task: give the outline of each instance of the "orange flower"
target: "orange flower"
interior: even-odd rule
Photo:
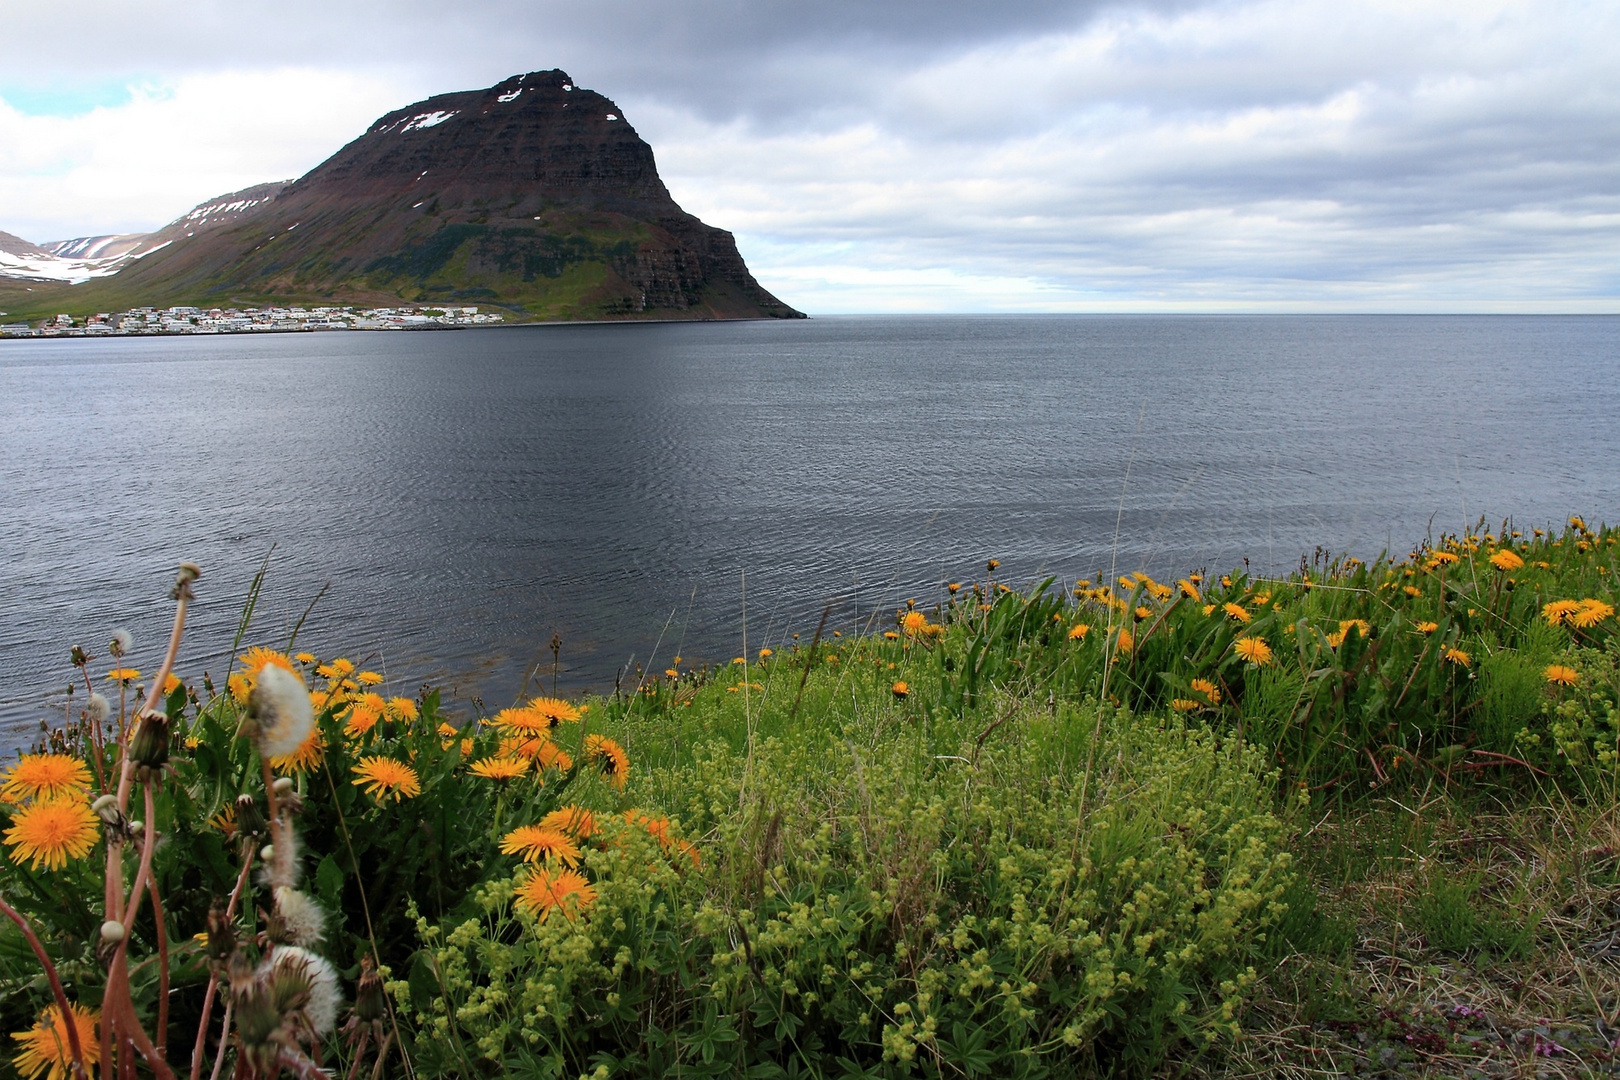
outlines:
[[[528,762],[520,758],[504,757],[495,757],[473,762],[469,767],[469,771],[481,777],[498,781],[506,781],[523,776],[528,772]]]
[[[57,1005],[53,1004],[42,1011],[34,1027],[28,1031],[12,1033],[12,1038],[22,1046],[11,1060],[18,1074],[28,1080],[34,1080],[44,1074],[47,1080],[68,1080],[73,1074],[72,1044],[66,1023]],[[70,1003],[69,1008],[85,1071],[92,1075],[100,1059],[100,1047],[97,1031],[99,1013]]]
[[[528,703],[527,708],[542,718],[547,730],[553,730],[565,723],[578,723],[584,713],[582,709],[564,700],[548,697],[536,697]]]
[[[613,786],[621,790],[626,786],[630,764],[624,749],[616,741],[601,735],[592,734],[586,737],[584,744],[584,752],[588,760],[601,771]]]
[[[579,848],[567,834],[556,828],[543,825],[529,825],[520,827],[506,834],[500,842],[500,851],[504,854],[518,854],[530,863],[559,861],[569,867],[577,867],[580,857]]]
[[[541,821],[541,825],[558,829],[580,840],[586,840],[596,832],[595,816],[590,811],[575,805],[568,805],[548,813]]]
[[[572,919],[575,913],[590,906],[596,899],[596,890],[584,876],[572,870],[562,870],[555,873],[542,869],[525,873],[516,883],[515,902],[518,909],[536,913],[543,923],[553,910],[560,910],[565,917]]]
[[[1246,661],[1256,666],[1264,666],[1270,663],[1273,655],[1270,647],[1263,639],[1256,637],[1243,636],[1236,639],[1232,645],[1236,654]]]
[[[1493,567],[1503,572],[1508,572],[1520,569],[1524,566],[1524,560],[1517,553],[1503,548],[1490,556],[1489,561]]]
[[[20,799],[35,799],[69,795],[87,790],[90,783],[90,773],[84,762],[73,756],[49,753],[23,754],[6,772],[0,787],[0,798],[11,803]]]
[[[1564,686],[1573,686],[1577,684],[1580,677],[1578,671],[1565,665],[1549,665],[1544,672],[1544,677],[1549,684]]]
[[[903,680],[895,682],[891,688],[893,696],[898,699],[904,699],[909,693],[909,685]]]
[[[270,761],[271,767],[283,774],[310,772],[324,764],[325,758],[326,744],[319,725],[313,725],[310,733],[300,745],[289,754],[271,757]]]
[[[67,795],[37,801],[17,812],[11,819],[11,826],[5,833],[4,842],[13,848],[12,858],[18,862],[29,861],[33,869],[61,870],[70,860],[87,856],[99,837],[99,819],[91,809],[88,800],[78,795]]]
[[[380,802],[391,796],[397,801],[418,795],[421,791],[420,779],[410,765],[382,756],[363,757],[353,771],[357,778],[351,782],[360,787]]]

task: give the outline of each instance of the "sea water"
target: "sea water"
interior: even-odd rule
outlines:
[[[387,675],[389,692],[409,694],[431,679],[465,708],[506,706],[525,688],[611,689],[621,673],[722,661],[811,632],[830,605],[829,632],[888,626],[897,604],[938,602],[948,581],[982,579],[990,557],[1014,586],[1144,570],[1161,576],[1246,564],[1256,573],[1285,573],[1319,548],[1368,557],[1509,515],[1520,528],[1620,517],[1620,319],[1600,317],[1023,317],[829,317],[802,322],[545,326],[438,332],[0,342],[0,749],[20,745],[63,708],[71,645],[89,648],[96,679],[112,666],[104,645],[118,626],[136,634],[135,668],[155,669],[173,612],[167,593],[180,560],[204,567],[179,671],[220,679],[254,573],[267,569],[244,645],[263,644],[345,656]]]

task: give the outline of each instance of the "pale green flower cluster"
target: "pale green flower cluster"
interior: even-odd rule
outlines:
[[[903,1071],[918,1062],[1003,1070],[1022,1060],[1074,1061],[1078,1055],[1144,1073],[1179,1043],[1202,1045],[1233,1035],[1266,933],[1282,914],[1291,871],[1274,785],[1254,755],[1204,729],[1078,710],[1028,716],[1021,736],[973,756],[934,733],[807,725],[802,732],[761,740],[750,755],[717,743],[660,781],[683,795],[687,835],[702,836],[703,872],[670,860],[644,832],[610,820],[608,841],[587,856],[599,899],[577,918],[536,921],[513,911],[511,885],[496,881],[475,894],[480,914],[439,928],[419,922],[425,951],[410,979],[391,986],[438,1051],[511,1067],[528,1061],[558,1075],[589,1075],[609,1046],[617,1048],[614,1068],[655,1073],[693,1064],[782,1062],[811,1045]]]

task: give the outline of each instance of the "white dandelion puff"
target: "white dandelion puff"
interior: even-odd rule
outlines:
[[[134,646],[134,640],[132,635],[128,630],[120,628],[114,631],[109,646],[109,650],[114,657],[120,658],[133,650]]]
[[[322,908],[307,894],[287,886],[278,886],[274,893],[277,910],[288,942],[294,946],[311,947],[321,944],[324,940],[326,929],[326,915]]]
[[[308,692],[301,676],[275,665],[268,665],[259,672],[256,683],[249,697],[248,714],[256,727],[260,753],[267,758],[290,754],[306,740],[314,724],[314,715]]]
[[[306,998],[302,1010],[316,1036],[324,1036],[334,1029],[341,998],[338,974],[329,961],[303,948],[296,946],[283,946],[276,949],[271,960],[272,976],[299,976],[306,984]]]
[[[99,692],[93,692],[89,698],[86,711],[90,719],[97,724],[106,723],[111,713],[111,707],[108,698]]]

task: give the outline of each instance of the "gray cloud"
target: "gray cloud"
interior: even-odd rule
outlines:
[[[1134,3],[808,2],[473,2],[450,10],[427,0],[376,6],[292,3],[121,5],[83,0],[52,6],[2,1],[8,31],[0,65],[47,85],[66,85],[93,56],[98,80],[230,79],[250,68],[338,72],[367,89],[351,99],[299,98],[305,141],[262,167],[300,173],[337,145],[384,107],[553,65],[615,99],[656,150],[670,187],[687,208],[738,233],[756,274],[787,299],[807,308],[1296,303],[1401,306],[1615,301],[1620,209],[1620,12],[1567,0],[1344,5],[1323,0]],[[28,195],[29,166],[0,152],[0,202]],[[73,26],[75,50],[31,50]]]

